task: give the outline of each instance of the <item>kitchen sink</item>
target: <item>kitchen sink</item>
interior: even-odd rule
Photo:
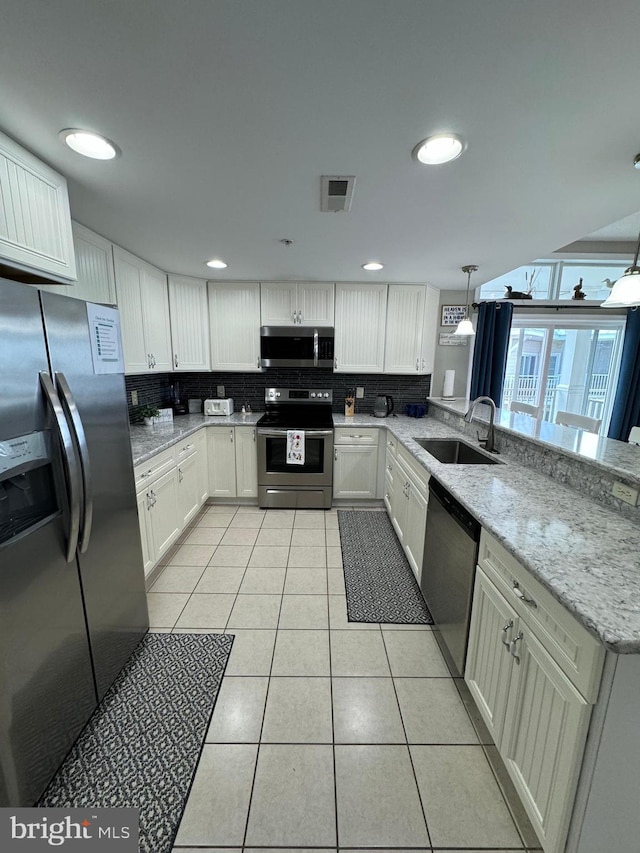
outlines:
[[[439,461],[446,464],[482,464],[486,465],[501,464],[499,460],[480,450],[462,441],[450,439],[426,439],[414,437],[414,441]]]

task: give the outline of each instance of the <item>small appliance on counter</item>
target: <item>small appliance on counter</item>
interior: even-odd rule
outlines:
[[[170,393],[171,405],[174,415],[186,415],[188,412],[187,404],[180,399],[180,392],[179,383],[177,382],[170,386]]]
[[[233,414],[234,410],[234,402],[232,398],[220,399],[206,399],[204,402],[204,414],[210,416],[228,416]]]
[[[393,398],[389,395],[380,394],[376,397],[373,414],[376,417],[381,418],[386,417],[392,413],[394,408]]]

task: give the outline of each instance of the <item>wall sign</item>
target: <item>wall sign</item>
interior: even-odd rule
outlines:
[[[466,310],[466,305],[443,305],[442,308],[441,325],[444,326],[456,325],[465,318]]]
[[[454,334],[455,333],[440,333],[439,335],[438,344],[444,346],[467,346],[468,337]]]

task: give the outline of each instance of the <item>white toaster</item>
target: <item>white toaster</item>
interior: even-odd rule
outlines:
[[[204,414],[212,416],[228,416],[234,413],[234,403],[232,398],[227,398],[225,399],[206,399],[204,402]]]

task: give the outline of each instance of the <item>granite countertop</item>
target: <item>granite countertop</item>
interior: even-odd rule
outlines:
[[[361,414],[350,417],[334,413],[334,426],[388,429],[424,468],[438,479],[518,561],[522,563],[588,630],[610,649],[619,653],[640,653],[640,525],[535,471],[503,456],[499,465],[448,465],[439,462],[419,446],[414,438],[461,438],[469,443],[474,443],[450,426],[432,418],[413,419],[402,415],[383,419]],[[131,427],[134,463],[139,463],[203,426],[255,425],[261,413],[214,418],[196,414],[177,418],[170,427]]]
[[[229,416],[206,416],[202,414],[196,414],[176,416],[170,423],[156,425],[149,427],[142,425],[130,425],[130,432],[133,461],[134,466],[144,462],[154,455],[180,441],[204,426],[253,426],[261,416],[263,412],[253,412],[249,414],[235,413]]]

